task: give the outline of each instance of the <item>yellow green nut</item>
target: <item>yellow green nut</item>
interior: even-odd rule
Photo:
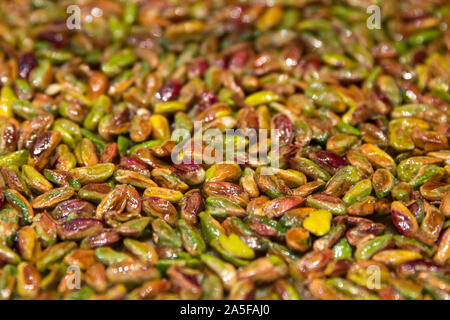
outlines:
[[[234,256],[240,258],[249,259],[253,259],[254,257],[254,251],[247,246],[236,234],[231,234],[227,237],[226,235],[222,234],[220,234],[218,239],[220,244],[223,248]]]
[[[303,222],[303,228],[317,236],[322,236],[326,234],[330,231],[332,215],[329,211],[325,210],[318,210],[312,212]]]

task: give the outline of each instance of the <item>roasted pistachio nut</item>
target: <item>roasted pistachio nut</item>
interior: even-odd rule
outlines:
[[[70,1],[28,0],[0,0],[0,299],[276,299],[450,299],[450,85],[450,7],[448,1],[289,0],[277,1],[74,0]],[[70,4],[79,9],[81,30],[73,30],[64,24]],[[370,29],[369,4],[380,6],[382,28]],[[74,270],[79,271],[80,289],[73,288]]]

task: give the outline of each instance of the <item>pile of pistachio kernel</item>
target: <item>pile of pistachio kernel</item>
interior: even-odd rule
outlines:
[[[448,118],[450,110],[450,4],[444,0],[348,0],[200,1],[129,0],[65,1],[35,0],[0,1],[0,299],[450,299],[450,130]],[[192,133],[197,122],[205,129],[274,131],[279,142],[276,168],[266,163],[242,161],[241,157],[214,163],[200,157],[193,146],[182,153],[190,159],[178,163],[172,156],[180,141],[171,136],[177,130]],[[262,141],[246,148],[244,156],[264,147]],[[202,139],[199,152],[210,147],[209,139]]]

